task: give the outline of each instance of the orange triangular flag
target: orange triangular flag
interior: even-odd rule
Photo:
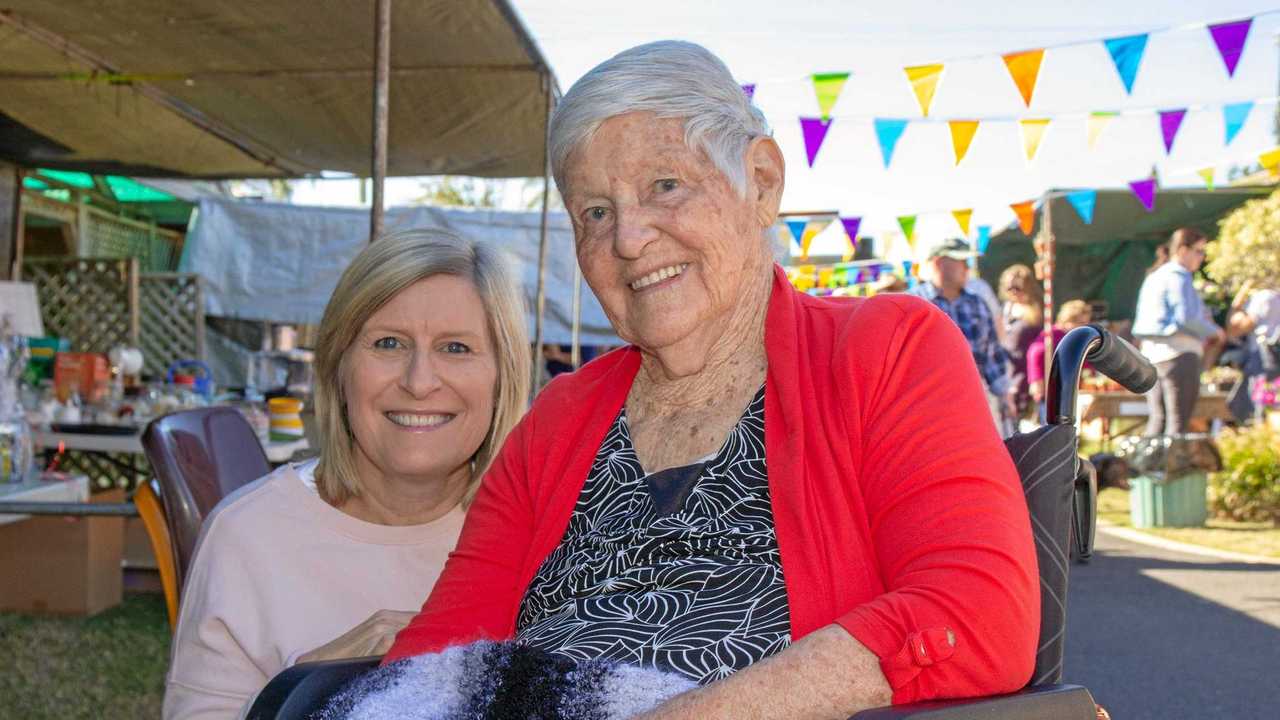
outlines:
[[[1038,49],[1007,54],[1003,56],[1007,68],[1025,103],[1029,108],[1036,85],[1045,49]]]
[[[1019,122],[1022,136],[1025,156],[1029,163],[1033,161],[1037,153],[1045,132],[1050,122],[1050,119],[1026,119]]]
[[[1197,171],[1197,174],[1201,177],[1205,184],[1207,189],[1211,191],[1214,190],[1215,171],[1215,167],[1208,167]]]
[[[953,210],[952,214],[965,236],[968,236],[970,232],[970,222],[973,210],[971,209],[961,209],[959,210]]]
[[[963,120],[952,120],[948,122],[951,133],[957,166],[966,154],[979,125],[979,121]]]
[[[903,68],[905,72],[918,101],[923,115],[928,116],[930,107],[944,68],[943,63]]]
[[[1012,204],[1009,206],[1017,215],[1020,227],[1025,236],[1030,237],[1034,229],[1035,217],[1034,200],[1030,200]]]

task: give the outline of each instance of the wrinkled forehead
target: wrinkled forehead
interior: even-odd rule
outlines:
[[[603,173],[624,178],[627,173],[662,166],[674,169],[678,167],[688,169],[701,167],[711,164],[702,151],[688,146],[684,120],[679,118],[660,118],[649,112],[634,112],[611,117],[600,123],[567,157],[563,174],[567,185],[566,194],[573,191],[576,184]]]

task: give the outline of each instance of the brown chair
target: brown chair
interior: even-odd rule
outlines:
[[[221,499],[240,487],[269,473],[271,466],[254,431],[238,410],[228,407],[209,407],[169,414],[151,422],[142,433],[142,446],[159,485],[165,520],[169,531],[176,574],[176,588],[180,591],[191,562],[203,520]]]

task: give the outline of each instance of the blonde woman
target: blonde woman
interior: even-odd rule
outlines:
[[[1030,267],[1022,264],[1015,264],[1005,269],[999,277],[999,296],[1002,302],[1003,344],[1009,359],[1009,372],[1014,400],[1019,417],[1024,416],[1030,403],[1029,383],[1026,370],[1028,349],[1043,330],[1043,297],[1041,287]]]
[[[232,718],[241,713],[273,675],[294,663],[383,653],[428,595],[459,535],[465,508],[497,450],[525,409],[530,361],[523,304],[512,274],[496,250],[439,231],[413,230],[382,237],[357,255],[338,283],[323,316],[316,347],[316,414],[323,443],[318,461],[285,466],[225,498],[207,520],[183,598],[164,702],[164,718]]]

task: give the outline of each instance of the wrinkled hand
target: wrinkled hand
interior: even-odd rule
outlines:
[[[361,657],[386,654],[392,644],[397,633],[407,625],[416,615],[416,611],[398,611],[382,609],[375,612],[366,620],[349,631],[330,642],[306,653],[298,658],[298,663]]]

